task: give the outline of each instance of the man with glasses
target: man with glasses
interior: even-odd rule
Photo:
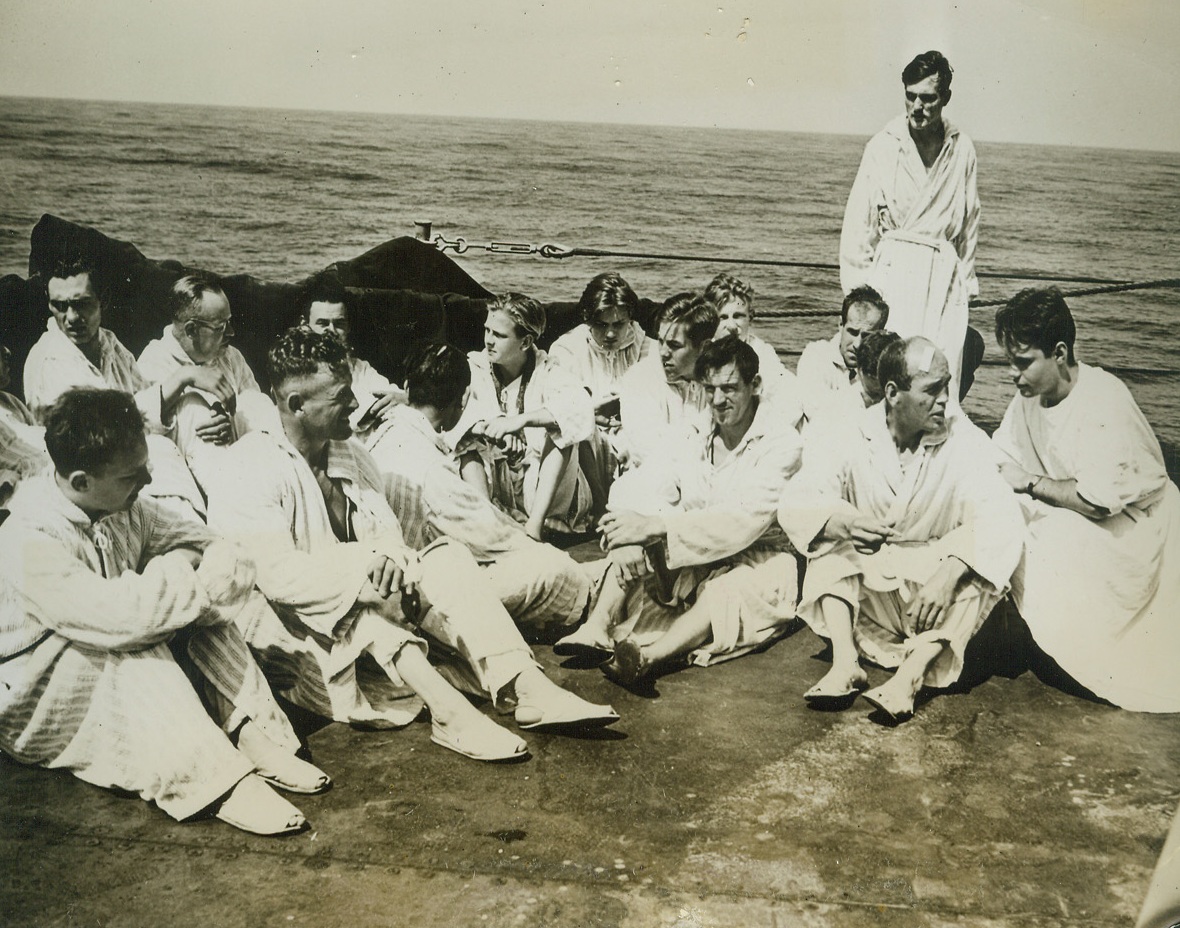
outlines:
[[[174,438],[199,484],[206,486],[210,468],[218,465],[222,450],[243,433],[268,421],[277,426],[277,416],[272,402],[261,392],[254,376],[241,352],[226,341],[234,334],[230,302],[213,277],[197,271],[178,280],[168,295],[172,319],[159,338],[147,344],[139,358],[139,369],[151,382],[165,384],[189,368],[200,371],[203,379],[186,383],[176,405]]]
[[[95,268],[83,258],[65,258],[48,270],[45,285],[50,315],[46,331],[29,352],[24,369],[24,398],[38,419],[68,389],[82,387],[118,389],[133,394],[149,428],[148,445],[154,481],[144,492],[178,514],[197,517],[204,512],[204,501],[183,458],[171,440],[173,415],[185,389],[194,386],[214,394],[224,401],[233,395],[230,386],[218,372],[191,364],[180,367],[165,379],[152,383],[144,376],[131,353],[111,331],[102,327],[102,301],[96,282]]]

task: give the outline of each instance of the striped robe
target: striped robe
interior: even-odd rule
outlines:
[[[127,512],[114,513],[94,522],[62,494],[50,469],[22,484],[12,502],[11,515],[0,528],[0,748],[21,762],[68,770],[89,783],[136,792],[178,820],[190,816],[215,801],[255,768],[225,737],[249,717],[276,743],[294,752],[299,744],[232,620],[244,603],[222,602],[176,548],[204,549],[214,537],[200,524],[175,518],[150,500],[137,500]],[[217,722],[211,719],[177,659],[196,671]]]

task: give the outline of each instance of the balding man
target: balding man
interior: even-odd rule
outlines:
[[[868,408],[846,428],[826,430],[808,449],[804,469],[788,487],[779,509],[779,520],[795,547],[810,559],[799,614],[817,634],[832,641],[833,667],[804,697],[814,703],[843,704],[869,685],[859,657],[897,671],[888,682],[862,695],[894,721],[903,721],[913,714],[915,697],[923,686],[947,687],[959,677],[966,645],[1005,591],[1021,554],[1023,523],[1012,492],[1005,485],[981,432],[960,416],[947,414],[951,376],[946,358],[930,341],[918,337],[889,344],[879,360],[878,373],[885,400]]]

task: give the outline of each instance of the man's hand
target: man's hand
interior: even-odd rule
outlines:
[[[233,437],[232,422],[226,410],[220,404],[210,409],[208,416],[203,422],[195,427],[195,433],[201,441],[216,445],[226,445],[230,443]]]
[[[221,371],[213,367],[198,365],[189,365],[183,369],[185,384],[213,395],[224,405],[227,410],[233,410],[235,404],[236,394],[233,386]]]
[[[186,559],[195,571],[200,565],[203,558],[203,553],[195,548],[185,547],[178,547],[171,550],[175,553],[179,554]]]
[[[366,412],[364,418],[369,419],[383,419],[387,411],[394,406],[406,403],[406,392],[395,387],[389,391],[378,396]]]
[[[1037,477],[1014,462],[1006,461],[1000,464],[1000,474],[1014,491],[1023,492]]]
[[[596,413],[595,420],[597,427],[605,431],[612,432],[618,431],[621,426],[621,421],[616,417],[608,416]]]
[[[851,541],[855,549],[860,553],[871,554],[879,550],[881,546],[895,536],[897,531],[882,521],[858,514],[854,515],[838,514],[831,517],[823,528],[822,535],[825,539],[837,541]]]
[[[643,547],[639,545],[625,545],[611,550],[609,559],[620,569],[624,582],[628,583],[644,578],[652,573],[651,567],[645,554]]]
[[[969,570],[968,566],[956,557],[947,557],[940,565],[937,571],[918,592],[907,610],[907,616],[913,621],[915,632],[920,633],[938,626],[945,617],[953,601],[959,583]]]
[[[607,512],[599,522],[599,526],[607,543],[607,547],[611,550],[628,545],[637,545],[642,546],[656,542],[665,537],[667,532],[663,519],[657,516],[646,516],[630,511]]]
[[[402,570],[392,559],[380,554],[370,565],[368,574],[370,585],[375,593],[383,599],[387,599],[395,592],[408,590],[413,588],[412,584],[405,584]]]
[[[517,415],[500,416],[485,423],[483,433],[493,441],[502,442],[510,436],[520,438],[515,434],[520,432],[525,426],[523,416]]]

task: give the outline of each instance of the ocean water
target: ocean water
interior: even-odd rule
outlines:
[[[0,273],[27,273],[29,231],[45,211],[133,242],[151,258],[174,258],[224,273],[246,272],[267,280],[297,280],[335,260],[350,258],[395,235],[412,234],[415,219],[432,219],[436,233],[473,242],[513,241],[716,257],[703,264],[632,259],[548,259],[467,252],[460,262],[491,290],[517,289],[547,300],[575,300],[588,279],[603,270],[618,269],[641,295],[661,299],[676,291],[702,287],[717,271],[732,270],[755,286],[757,310],[819,310],[839,307],[838,276],[832,271],[736,267],[727,258],[770,258],[835,263],[844,202],[866,138],[853,136],[0,98]],[[1026,272],[1139,280],[1180,276],[1180,154],[978,143],[983,219],[976,267],[982,272]],[[1164,442],[1180,445],[1180,416],[1177,412],[1180,289],[1073,298],[1082,359],[1120,371]],[[988,356],[965,406],[984,427],[994,426],[1013,392],[990,336],[993,309],[978,309],[971,316],[988,341]],[[788,353],[835,330],[833,319],[764,320],[760,333]],[[982,298],[1004,299],[1025,283],[984,278]],[[964,129],[970,134],[970,113],[959,113]]]

